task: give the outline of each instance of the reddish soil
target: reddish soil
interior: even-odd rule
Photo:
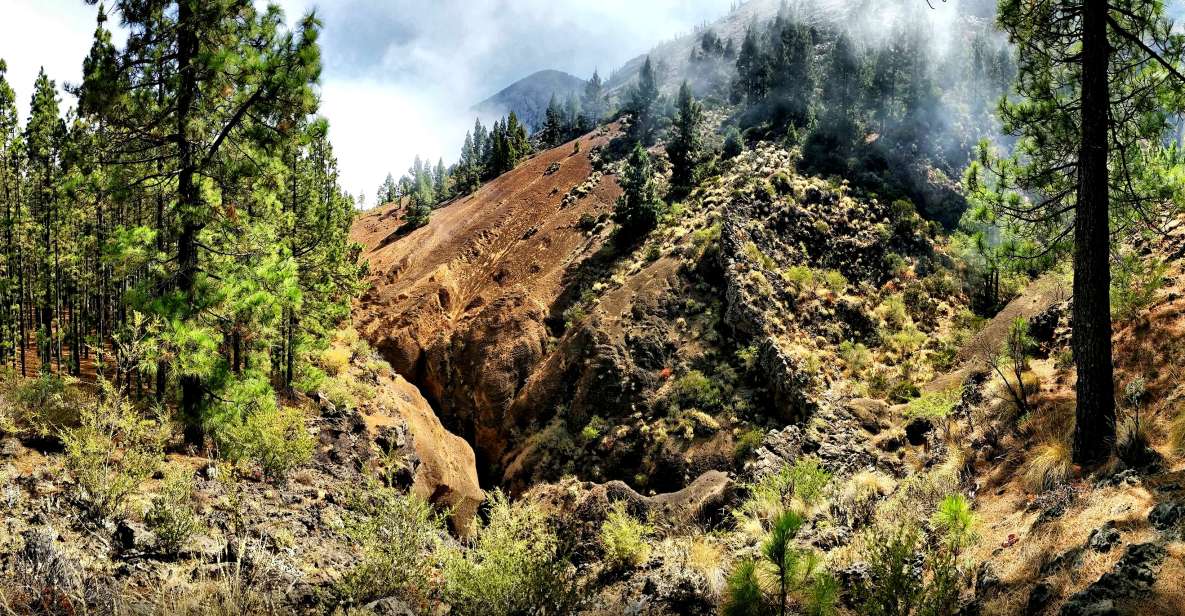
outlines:
[[[609,142],[618,129],[611,127],[532,157],[469,196],[460,198],[433,212],[429,225],[401,236],[401,205],[389,204],[366,213],[355,222],[351,237],[365,246],[363,258],[370,262],[371,286],[353,311],[357,330],[436,407],[446,425],[475,445],[481,460],[496,461],[505,452],[507,431],[517,422],[506,416],[510,405],[545,352],[551,338],[545,322],[565,290],[567,273],[602,244],[603,234],[589,234],[579,228],[580,219],[594,219],[609,212],[621,191],[612,176],[605,176],[587,195],[564,206],[565,195],[594,174],[590,151]]]

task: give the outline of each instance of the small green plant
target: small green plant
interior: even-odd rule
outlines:
[[[653,527],[630,515],[626,509],[624,501],[617,501],[611,507],[606,519],[601,527],[600,537],[605,556],[605,564],[612,569],[625,569],[639,566],[645,563],[652,551],[646,540],[653,531]]]
[[[876,315],[884,321],[887,327],[894,331],[899,331],[905,328],[912,321],[910,321],[903,295],[899,294],[894,294],[886,298],[875,311]]]
[[[782,271],[782,277],[790,286],[795,295],[801,295],[806,291],[814,288],[816,283],[815,274],[809,267],[803,266],[791,266]]]
[[[1146,258],[1130,252],[1123,255],[1113,267],[1112,280],[1110,292],[1113,319],[1120,321],[1129,321],[1153,304],[1160,290],[1164,287],[1168,264],[1162,260]]]
[[[194,506],[193,496],[194,488],[192,472],[183,466],[169,465],[159,493],[153,498],[149,507],[144,514],[144,521],[148,529],[154,533],[157,539],[157,549],[164,554],[176,554],[194,533],[201,529],[201,523]]]
[[[836,270],[827,270],[823,275],[823,282],[825,287],[833,293],[840,296],[846,289],[849,283],[845,276],[840,272]]]
[[[794,541],[804,523],[802,516],[791,510],[783,510],[773,517],[770,530],[761,547],[761,559],[743,559],[728,577],[722,611],[727,616],[774,615],[785,616],[791,603],[803,606],[808,615],[833,615],[838,595],[838,585],[832,576],[821,568],[819,556],[811,549],[795,547]],[[763,583],[763,578],[769,579],[769,583]]]
[[[747,242],[744,248],[745,254],[748,259],[765,269],[772,271],[776,270],[777,266],[776,262],[770,257],[761,251],[761,249],[753,242]]]
[[[565,329],[570,329],[575,325],[586,319],[587,313],[582,304],[574,304],[565,310],[563,314],[565,325]]]
[[[846,340],[839,345],[839,354],[841,359],[847,367],[848,371],[853,377],[858,378],[873,364],[873,357],[871,351],[862,343]]]
[[[314,440],[307,432],[303,411],[294,407],[281,407],[273,403],[262,405],[248,415],[239,423],[223,426],[219,439],[225,453],[231,460],[240,461],[246,460],[258,465],[266,478],[279,482],[285,481],[289,472],[307,462],[312,456],[315,446]]]
[[[805,506],[809,507],[818,503],[831,479],[831,474],[822,469],[817,458],[813,456],[804,456],[791,466],[785,466],[778,472],[767,475],[756,482],[746,485],[750,496],[732,513],[741,523],[752,521],[764,527],[789,504],[790,498],[796,498]]]
[[[354,494],[351,504],[351,516],[346,526],[346,534],[362,552],[362,560],[337,583],[337,590],[346,605],[360,605],[383,597],[394,596],[425,607],[432,587],[433,553],[444,532],[444,521],[425,500],[413,494],[404,495],[393,489],[373,486]]]
[[[96,400],[83,404],[80,410],[79,425],[59,432],[66,451],[66,467],[77,480],[79,501],[98,519],[107,519],[123,513],[127,499],[155,469],[161,460],[165,433],[159,422],[140,417],[130,402],[123,398],[120,392],[107,381],[99,379],[100,392]]]
[[[938,420],[946,419],[962,399],[962,388],[957,387],[946,390],[924,393],[923,395],[910,401],[907,405],[904,414],[907,419],[922,418]]]
[[[598,416],[594,416],[585,427],[581,430],[580,435],[581,439],[585,442],[592,442],[600,438],[605,431],[609,428],[609,424],[602,418]]]
[[[512,504],[499,490],[492,495],[487,522],[479,527],[466,546],[444,548],[442,556],[443,594],[453,613],[462,616],[494,614],[565,614],[578,612],[584,594],[575,578],[571,567],[559,552],[559,542],[542,512],[530,503],[521,502]]]
[[[736,353],[737,358],[745,371],[751,372],[757,367],[757,363],[759,359],[759,351],[757,345],[752,345],[739,349]]]
[[[918,526],[910,522],[899,522],[890,527],[876,526],[864,536],[864,559],[869,567],[869,576],[854,589],[860,613],[872,616],[921,616],[952,614],[956,611],[961,586],[965,576],[960,560],[963,552],[973,541],[975,520],[967,500],[962,495],[949,495],[941,500],[931,520],[932,535],[928,537]]]
[[[677,378],[671,385],[669,399],[674,406],[686,410],[694,409],[710,413],[721,410],[725,402],[725,393],[719,384],[710,379],[702,372],[698,370],[693,370]]]
[[[734,450],[734,459],[738,464],[742,462],[750,456],[754,452],[761,447],[764,439],[764,432],[755,428],[751,428],[744,431],[738,436]]]
[[[17,380],[13,392],[13,401],[12,410],[0,411],[0,413],[12,413],[11,429],[20,432],[25,431],[42,436],[51,434],[74,423],[78,417],[78,409],[81,402],[80,397],[73,387],[75,381],[70,377],[65,377],[48,373],[43,373],[35,379]]]
[[[338,376],[347,370],[352,356],[350,349],[341,347],[334,346],[323,350],[320,356],[320,363],[325,372],[331,376]]]

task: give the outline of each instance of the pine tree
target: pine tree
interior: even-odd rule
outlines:
[[[746,100],[751,104],[759,102],[764,98],[768,90],[768,64],[762,52],[755,27],[751,25],[746,32],[736,62],[737,79],[734,85],[732,100],[736,103]]]
[[[697,182],[702,156],[702,140],[700,134],[703,117],[702,105],[692,97],[688,83],[684,81],[678,94],[678,109],[673,128],[673,133],[667,147],[667,151],[673,167],[672,186],[680,192],[687,192]]]
[[[21,202],[19,182],[22,176],[23,158],[18,113],[16,107],[16,94],[6,80],[7,64],[0,58],[0,197],[4,202],[1,234],[4,244],[0,273],[0,325],[0,366],[10,362],[14,369],[19,365],[22,374],[26,374],[25,357],[26,336],[24,316],[25,312],[24,291],[24,261],[20,245]]]
[[[382,184],[376,192],[376,204],[380,205],[397,201],[397,185],[392,175],[388,173]]]
[[[1168,183],[1165,166],[1181,164],[1175,150],[1166,151],[1162,145],[1172,128],[1169,118],[1185,111],[1185,77],[1181,72],[1185,38],[1172,32],[1162,4],[1124,0],[1109,3],[1062,0],[1037,4],[1014,0],[1000,0],[998,22],[1019,51],[1016,91],[1022,98],[1002,100],[1001,112],[1006,131],[1020,137],[1012,158],[995,157],[986,143],[980,146],[979,158],[968,171],[966,183],[973,194],[997,213],[1025,225],[1052,250],[1072,244],[1074,274],[1072,318],[1072,348],[1077,369],[1074,461],[1085,465],[1107,459],[1116,435],[1110,311],[1110,257],[1113,232],[1129,232],[1149,223],[1156,226],[1182,188]]]
[[[59,201],[58,184],[61,177],[61,151],[66,128],[60,117],[58,96],[55,86],[42,69],[37,78],[30,107],[30,116],[26,124],[25,137],[29,188],[30,218],[36,229],[35,236],[38,240],[31,247],[31,256],[38,264],[37,272],[39,292],[36,299],[37,339],[42,373],[49,373],[55,354],[55,346],[53,342],[55,314],[59,297],[57,293],[59,269],[55,267]]]
[[[545,147],[553,147],[561,143],[564,130],[561,110],[554,94],[550,98],[548,106],[545,113],[545,120],[542,128],[540,132],[540,139]]]
[[[629,158],[621,179],[623,194],[616,202],[613,219],[618,226],[617,241],[625,245],[631,244],[647,234],[656,227],[663,204],[659,198],[653,176],[653,171],[650,157],[645,148],[638,142]]]
[[[604,84],[597,70],[594,70],[594,74],[586,84],[583,96],[583,102],[584,116],[589,127],[595,126],[600,123],[604,115]]]
[[[312,88],[319,76],[318,22],[309,15],[291,32],[277,8],[258,12],[248,0],[212,0],[200,3],[164,0],[121,0],[115,4],[129,33],[114,78],[103,77],[111,66],[100,53],[89,62],[79,98],[88,116],[105,131],[110,150],[104,159],[105,194],[155,205],[152,210],[121,211],[121,219],[113,222],[109,261],[128,275],[130,309],[149,315],[161,328],[151,341],[162,358],[156,369],[158,397],[174,392],[188,442],[201,446],[206,432],[252,408],[245,398],[291,381],[300,320],[291,318],[302,307],[302,261],[286,238],[296,240],[289,222],[308,210],[308,195],[334,193],[337,188],[310,190],[306,173],[312,140],[304,136],[316,103]],[[350,289],[335,286],[336,291],[348,296]]]
[[[638,81],[630,92],[626,110],[634,117],[631,126],[631,138],[648,145],[653,139],[656,128],[656,106],[659,96],[656,74],[650,58],[648,56],[639,74]]]

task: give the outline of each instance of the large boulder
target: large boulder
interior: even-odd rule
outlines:
[[[349,425],[361,423],[360,430],[368,435],[366,448],[376,444],[386,460],[395,457],[402,460],[402,468],[387,470],[404,476],[396,478],[408,484],[411,492],[425,499],[441,510],[449,510],[449,521],[454,531],[461,535],[468,534],[474,517],[485,496],[479,484],[474,451],[466,441],[445,428],[428,402],[416,387],[398,375],[379,376],[376,397],[364,405]],[[333,443],[339,443],[344,439],[338,438]]]

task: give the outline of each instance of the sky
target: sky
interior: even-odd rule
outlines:
[[[475,119],[469,108],[520,78],[542,69],[559,69],[587,79],[596,68],[604,75],[660,42],[684,34],[727,13],[733,0],[278,0],[291,23],[313,8],[323,22],[322,115],[328,118],[345,190],[366,195],[368,204],[388,171],[399,177],[418,153],[433,161],[442,156],[447,164],[456,158],[465,133]],[[78,0],[0,0],[0,57],[9,63],[8,80],[16,91],[22,120],[26,119],[32,84],[41,65],[58,85],[80,82],[82,61],[91,46],[97,8]],[[115,44],[122,45],[124,36],[114,27]],[[63,92],[64,108],[75,102]]]

